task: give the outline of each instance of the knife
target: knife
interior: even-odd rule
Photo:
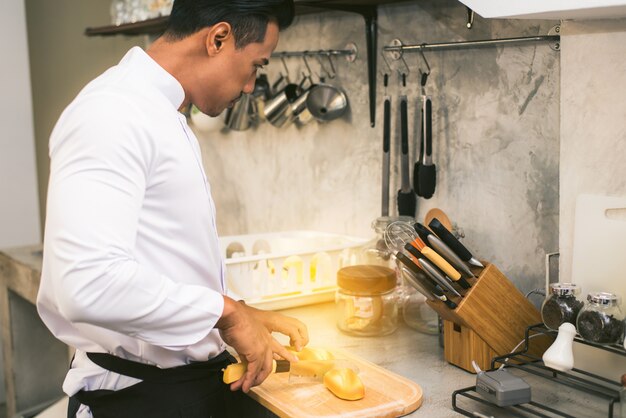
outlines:
[[[462,283],[460,280],[462,278],[460,273],[435,251],[424,243],[418,235],[410,244],[414,246],[428,259],[444,272],[444,274],[454,281],[459,281],[459,282],[459,284],[465,288],[469,288],[471,286],[464,279]]]
[[[358,366],[348,359],[333,359],[331,360],[302,360],[295,362],[290,362],[286,360],[273,360],[273,364],[272,373],[289,373],[289,383],[321,382],[325,373],[334,368],[347,368],[351,369],[358,374],[359,370]],[[244,375],[247,370],[247,363],[243,362],[229,364],[223,371],[223,382],[229,384],[238,380]]]
[[[396,253],[396,258],[406,266],[413,275],[413,276],[419,283],[422,287],[430,292],[438,299],[451,309],[455,309],[458,305],[446,297],[443,292],[430,277],[426,276],[414,262],[407,256],[401,252]]]
[[[430,230],[420,223],[415,223],[414,228],[422,240],[430,245],[434,249],[458,270],[468,278],[474,278],[475,276],[464,262],[437,236],[433,234]]]
[[[425,259],[418,259],[417,261],[420,267],[432,278],[439,284],[455,295],[459,297],[463,297],[450,283],[448,279],[442,274],[440,270],[427,260]]]
[[[452,287],[449,282],[451,279],[446,278],[443,274],[438,268],[431,264],[421,252],[414,246],[410,243],[406,243],[404,249],[408,252],[415,257],[415,263],[436,283],[441,287],[446,289],[450,291],[456,295],[456,296],[463,297],[457,290]]]
[[[453,234],[445,228],[437,218],[434,218],[428,225],[431,230],[445,243],[464,261],[478,267],[484,268],[484,265],[474,258],[470,251],[459,241],[455,238]]]

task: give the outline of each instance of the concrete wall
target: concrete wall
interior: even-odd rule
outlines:
[[[626,19],[576,22],[563,22],[562,43],[561,150],[560,224],[561,272],[564,278],[571,277],[571,271],[576,197],[583,193],[618,196],[626,196],[626,166],[623,161],[626,156],[626,102],[623,95],[626,90]]]
[[[106,25],[110,23],[109,12],[111,0],[92,0],[88,1],[74,0],[25,0],[28,31],[28,50],[30,54],[35,134],[37,154],[37,164],[42,226],[45,218],[45,207],[49,169],[48,144],[49,136],[60,114],[85,84],[118,61],[132,45],[143,45],[144,37],[125,37],[89,38],[83,35],[86,27]]]
[[[433,70],[425,90],[434,98],[434,156],[438,171],[437,191],[431,200],[419,199],[418,220],[432,207],[443,208],[466,234],[465,242],[477,256],[495,263],[524,291],[544,286],[544,254],[558,249],[559,131],[559,54],[543,43],[530,45],[425,53]],[[207,134],[196,129],[203,148],[204,161],[217,205],[219,232],[223,235],[297,229],[311,229],[365,236],[371,235],[370,223],[381,212],[382,110],[382,72],[386,67],[379,55],[377,126],[370,129],[363,19],[357,15],[336,13],[299,16],[295,25],[282,34],[277,50],[308,50],[342,48],[349,42],[356,42],[360,54],[354,64],[340,58],[335,60],[338,76],[331,82],[343,88],[350,99],[350,112],[345,118],[328,123],[278,129],[266,123],[252,131]],[[465,29],[465,8],[454,0],[413,2],[379,8],[379,49],[397,37],[407,43],[440,42],[546,34],[556,22],[484,20],[477,16],[473,30]],[[405,58],[410,70],[407,89],[401,89],[396,73],[390,79],[389,93],[393,98],[392,203],[399,187],[398,95],[405,94],[409,97],[411,144],[411,170],[416,159],[418,79],[419,54],[407,54]],[[300,59],[287,60],[290,74],[296,79],[305,67]],[[277,78],[282,66],[278,59],[267,68],[271,81]],[[401,62],[390,62],[394,70],[404,68]],[[314,71],[320,71],[316,60],[310,60]],[[397,213],[394,202],[390,212]]]
[[[40,241],[39,210],[36,173],[32,102],[29,72],[29,62],[24,1],[2,1],[3,11],[0,16],[0,53],[5,63],[0,71],[0,152],[0,248],[33,244]]]

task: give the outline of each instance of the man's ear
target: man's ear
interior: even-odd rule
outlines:
[[[206,39],[206,46],[207,52],[209,56],[213,56],[217,54],[225,47],[226,43],[233,40],[232,28],[230,24],[226,22],[220,22],[210,27]]]

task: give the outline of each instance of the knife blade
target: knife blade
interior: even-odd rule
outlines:
[[[434,218],[428,225],[431,230],[445,243],[464,261],[478,267],[484,268],[484,265],[478,261],[466,247],[459,241],[454,236],[451,232],[447,230],[437,218]]]
[[[418,263],[423,270],[441,286],[451,292],[455,295],[459,297],[463,297],[450,283],[448,279],[442,274],[438,268],[437,268],[431,263],[426,259],[418,259]]]
[[[426,289],[430,292],[438,299],[442,301],[448,308],[453,309],[457,308],[457,304],[445,296],[443,292],[431,278],[425,275],[419,267],[407,256],[401,252],[396,253],[396,258],[406,266],[413,275],[414,278]]]
[[[452,249],[448,246],[438,237],[430,231],[430,230],[420,223],[415,223],[414,228],[422,240],[427,243],[459,271],[467,277],[470,278],[474,278],[474,275],[465,263],[456,255]]]
[[[346,359],[333,359],[329,360],[302,360],[295,362],[290,362],[286,360],[273,360],[273,366],[272,373],[289,373],[289,383],[321,382],[325,373],[334,368],[349,368],[358,374],[359,370],[358,366],[350,360]],[[238,380],[244,375],[247,370],[247,363],[243,362],[229,364],[224,370],[223,379],[224,383],[229,384]]]

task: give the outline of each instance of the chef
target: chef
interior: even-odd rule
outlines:
[[[135,46],[117,64],[89,83],[63,112],[52,133],[49,146],[51,160],[42,276],[37,305],[41,318],[58,339],[77,349],[62,387],[70,397],[68,417],[97,418],[243,417],[238,409],[243,393],[269,376],[273,357],[298,360],[272,337],[272,332],[284,333],[298,350],[309,342],[305,324],[277,313],[258,310],[226,296],[225,269],[218,242],[215,208],[203,166],[199,144],[180,109],[191,104],[213,117],[253,90],[258,69],[266,65],[277,44],[279,32],[293,21],[293,0],[176,0],[165,33],[145,51]],[[246,375],[229,387],[221,382],[221,370],[235,359],[225,350],[229,344],[248,365]]]

